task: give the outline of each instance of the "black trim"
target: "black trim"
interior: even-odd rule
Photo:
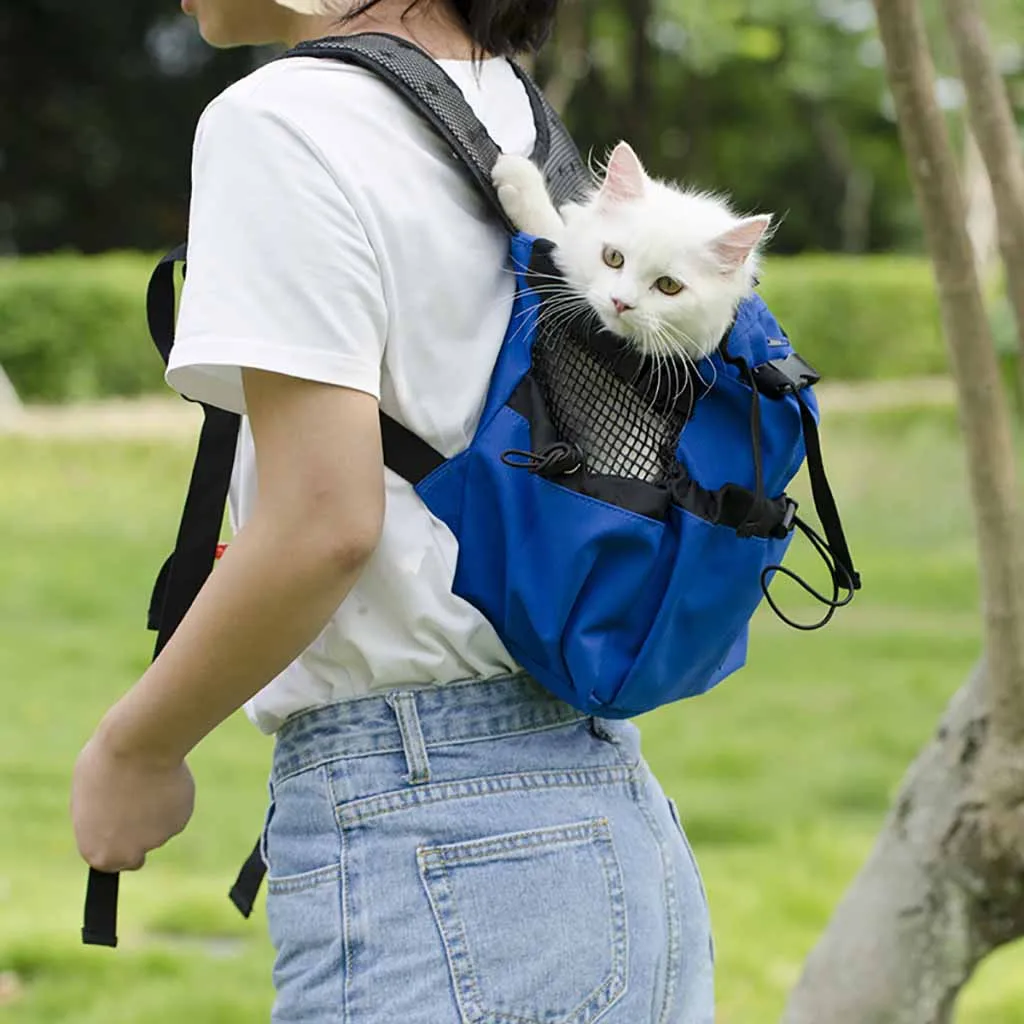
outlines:
[[[560,486],[662,522],[667,518],[671,504],[668,487],[630,478],[602,475],[573,469],[570,473],[544,474]],[[562,443],[550,418],[540,386],[528,373],[520,382],[507,404],[530,424],[530,443],[533,450],[540,453]]]
[[[530,159],[542,166],[548,161],[551,145],[551,129],[547,105],[539,88],[528,73],[516,61],[508,61],[527,94],[533,114],[536,132],[535,145]]]
[[[732,483],[714,491],[704,488],[691,478],[682,464],[675,461],[675,473],[664,483],[650,483],[642,480],[580,471],[577,460],[566,457],[562,472],[556,471],[561,467],[553,460],[543,467],[542,475],[562,486],[601,501],[659,521],[665,521],[673,504],[708,522],[733,529],[742,536],[782,539],[793,529],[796,503],[785,495],[756,504],[756,493]],[[532,455],[537,459],[563,445],[551,421],[540,386],[528,373],[520,383],[507,404],[530,424],[531,453],[505,453],[512,455]],[[534,472],[540,471],[525,458],[518,467]],[[515,461],[502,458],[509,466]]]
[[[680,466],[680,473],[670,482],[670,490],[675,504],[701,519],[713,524],[732,528],[740,537],[752,537],[782,539],[793,529],[797,504],[785,494],[775,499],[765,499],[758,502],[755,492],[734,484],[727,484],[714,491],[702,487],[686,474],[684,467]]]

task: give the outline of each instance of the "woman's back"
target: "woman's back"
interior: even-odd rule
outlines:
[[[509,322],[514,285],[507,261],[507,235],[440,138],[394,91],[365,70],[302,57],[269,64],[229,89],[206,110],[197,135],[187,280],[168,380],[188,395],[242,411],[240,364],[251,366],[258,351],[259,368],[350,387],[379,397],[382,409],[447,455],[468,445],[480,414],[493,364]],[[432,518],[407,483],[389,472],[384,534],[375,558],[317,643],[249,706],[260,726],[270,731],[301,708],[418,680],[437,684],[511,670],[515,665],[484,618],[450,591],[457,550],[449,530]],[[441,62],[503,151],[529,154],[535,142],[533,114],[525,89],[505,59]],[[246,522],[255,501],[255,463],[251,434],[244,427],[231,498],[235,526]]]

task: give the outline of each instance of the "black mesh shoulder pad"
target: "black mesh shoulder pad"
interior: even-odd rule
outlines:
[[[466,101],[459,87],[429,55],[408,40],[382,33],[365,33],[355,35],[326,38],[302,43],[287,52],[284,57],[312,57],[332,59],[356,65],[372,72],[396,90],[445,140],[509,231],[515,230],[501,206],[490,177],[501,151]],[[513,61],[512,66],[528,94],[534,114],[537,140],[532,159],[543,169],[552,200],[558,206],[583,196],[591,181],[572,138],[547,99],[525,71]]]

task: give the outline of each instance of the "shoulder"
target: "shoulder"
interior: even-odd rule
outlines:
[[[395,128],[395,118],[403,125],[413,116],[406,103],[393,89],[367,70],[340,62],[314,58],[291,58],[272,61],[229,87],[210,103],[200,119],[196,137],[197,148],[211,136],[227,135],[244,144],[250,135],[255,144],[262,133],[289,134],[316,150],[326,139],[343,137],[351,140],[359,134],[382,135]]]

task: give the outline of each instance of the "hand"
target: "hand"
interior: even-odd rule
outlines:
[[[195,794],[193,777],[184,761],[175,763],[147,762],[145,758],[117,753],[99,731],[84,747],[75,765],[72,784],[71,815],[79,853],[91,867],[108,872],[140,869],[147,853],[161,846],[185,828],[192,814]]]

